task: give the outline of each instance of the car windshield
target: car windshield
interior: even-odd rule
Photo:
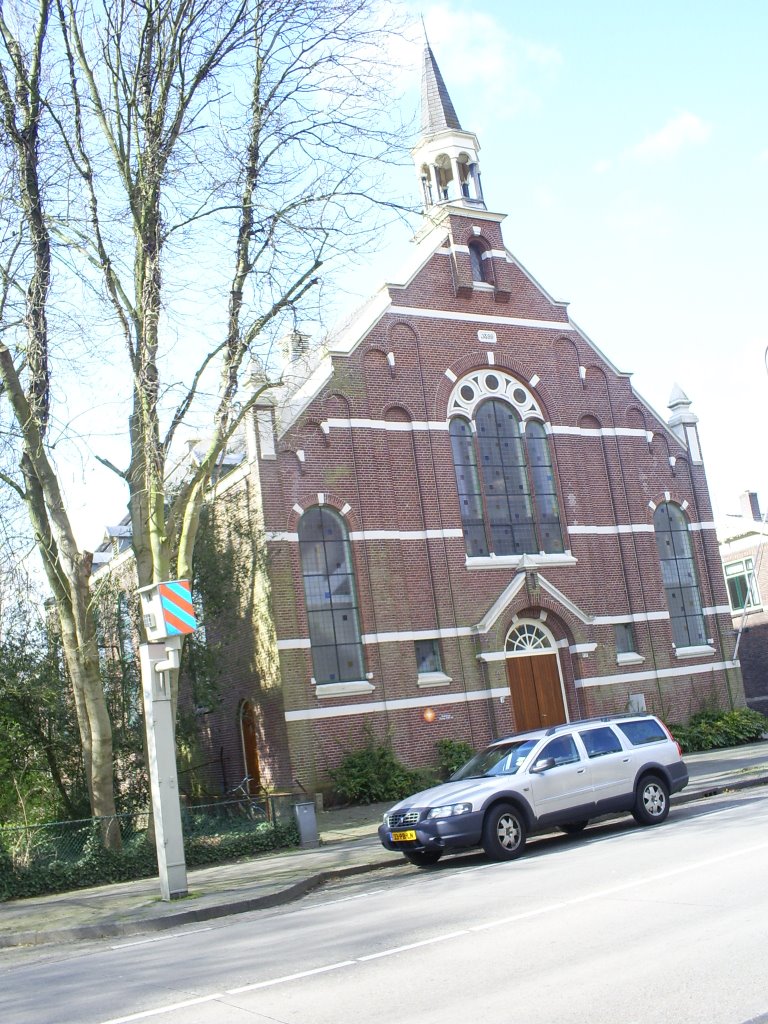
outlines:
[[[496,744],[479,752],[461,768],[451,776],[451,781],[507,774],[515,774],[521,765],[538,741],[528,739],[511,741],[507,743]]]

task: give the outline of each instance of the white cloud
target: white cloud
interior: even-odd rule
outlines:
[[[710,125],[696,115],[686,112],[681,112],[666,123],[659,131],[648,136],[627,151],[627,155],[642,159],[654,159],[672,156],[687,146],[702,144],[708,140],[712,130]]]
[[[477,11],[455,10],[450,5],[438,4],[425,9],[424,20],[428,37],[442,71],[451,88],[474,84],[479,87],[483,101],[499,101],[493,112],[496,118],[505,117],[521,109],[538,106],[540,94],[562,63],[562,56],[556,48],[511,34],[500,21],[488,14]]]
[[[606,173],[612,169],[612,161],[605,159],[597,160],[593,165],[593,169],[594,173],[601,175]]]

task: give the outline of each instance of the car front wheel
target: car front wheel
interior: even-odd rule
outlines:
[[[509,804],[500,804],[490,809],[485,818],[482,834],[482,845],[486,855],[495,860],[509,860],[522,855],[526,840],[526,828],[524,819],[518,810]]]
[[[634,807],[632,812],[635,819],[639,824],[648,825],[660,824],[667,818],[669,811],[669,790],[667,784],[659,777],[650,775],[643,778],[638,785]]]
[[[412,851],[404,851],[404,857],[412,864],[421,868],[430,866],[436,864],[442,855],[442,851],[430,850],[423,850],[421,851],[416,850]]]

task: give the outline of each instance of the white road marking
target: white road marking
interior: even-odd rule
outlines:
[[[356,960],[348,960],[329,965],[249,985],[227,990],[226,995],[236,995],[281,984],[292,981],[298,980],[327,972],[354,965]]]
[[[372,890],[335,899],[322,902],[318,902],[315,906],[304,908],[310,912],[330,906],[361,899],[384,892],[384,888],[377,890]]]
[[[105,1024],[127,1024],[174,1011],[214,1001],[223,997],[225,993],[214,993],[209,995],[191,999],[184,1001],[155,1008],[150,1010],[142,1011],[126,1016],[118,1018],[114,1018],[102,1023]]]
[[[458,931],[439,935],[432,938],[409,944],[392,948],[372,954],[357,958],[355,962],[360,963],[366,962],[418,948],[420,948],[469,934],[469,930],[466,929]]]
[[[157,942],[167,941],[171,939],[183,938],[190,935],[213,930],[210,926],[201,928],[186,930],[182,932],[177,932],[167,933],[163,935],[149,938],[145,938],[120,944],[110,945],[111,950],[119,950]]]
[[[384,950],[376,953],[276,978],[165,1006],[102,1022],[102,1024],[129,1024],[165,1013],[231,996],[279,985],[410,951],[430,945],[531,918],[638,888],[647,887],[650,883],[688,873],[749,854],[768,849],[768,841],[745,848],[741,847],[728,853],[704,859],[662,872],[628,881],[567,900],[561,900],[538,908],[470,927],[464,930],[441,934],[425,940]]]

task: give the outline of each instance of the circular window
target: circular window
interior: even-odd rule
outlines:
[[[490,391],[495,391],[499,389],[500,384],[499,380],[497,376],[493,374],[490,374],[485,377],[484,383],[486,388]]]
[[[517,404],[522,405],[526,403],[528,397],[526,393],[523,389],[518,387],[513,390],[512,395],[513,399]]]
[[[463,400],[467,402],[471,402],[473,400],[475,393],[473,388],[469,385],[464,384],[462,387],[460,393]]]

